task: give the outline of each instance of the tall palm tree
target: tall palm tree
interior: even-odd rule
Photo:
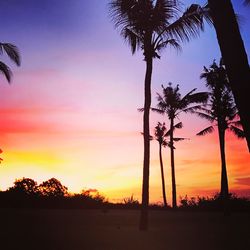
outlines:
[[[179,90],[179,84],[174,88],[170,82],[167,88],[162,85],[163,95],[157,94],[157,102],[158,100],[157,108],[153,108],[152,110],[157,112],[161,114],[166,114],[170,122],[170,128],[169,132],[170,142],[169,141],[170,147],[171,165],[172,187],[172,206],[174,209],[177,207],[176,194],[175,166],[174,155],[174,142],[184,139],[182,138],[175,138],[174,133],[175,127],[179,125],[176,125],[175,124],[175,120],[179,117],[181,113],[192,113],[196,110],[200,108],[202,104],[206,103],[208,96],[208,92],[201,92],[195,93],[196,89],[192,90],[184,96],[182,97]],[[182,124],[178,126],[182,126]]]
[[[213,132],[216,126],[218,130],[220,149],[221,163],[221,184],[220,195],[224,200],[227,199],[229,194],[227,172],[226,166],[225,143],[225,131],[228,130],[232,131],[238,138],[244,138],[244,132],[240,129],[241,124],[239,120],[237,120],[238,112],[229,86],[227,74],[224,66],[222,60],[218,66],[214,60],[212,65],[208,68],[204,67],[204,70],[200,77],[206,81],[206,86],[211,90],[209,108],[204,107],[199,111],[196,112],[199,116],[206,119],[212,123],[212,125],[199,132],[197,135],[202,136]]]
[[[213,22],[216,32],[218,41],[227,72],[229,81],[240,116],[243,128],[245,133],[249,151],[250,151],[250,101],[249,94],[250,96],[250,74],[248,58],[240,32],[235,13],[232,4],[230,0],[208,0],[208,4]],[[246,3],[249,3],[249,0],[246,0]]]
[[[18,49],[15,45],[8,43],[0,43],[0,55],[6,53],[9,58],[18,66],[20,66],[20,55]],[[4,62],[0,61],[0,73],[4,74],[4,75],[9,83],[11,80],[12,73],[10,69]]]
[[[127,41],[133,54],[138,50],[142,50],[146,64],[146,70],[144,86],[144,103],[143,126],[144,149],[143,172],[142,199],[142,207],[140,221],[140,230],[147,230],[148,220],[149,186],[150,143],[150,133],[149,120],[151,101],[151,81],[153,66],[153,59],[160,58],[160,52],[169,45],[177,49],[180,49],[179,41],[189,41],[191,37],[196,37],[203,28],[203,16],[207,17],[203,12],[201,7],[198,5],[191,5],[181,16],[180,6],[179,1],[175,0],[111,0],[109,5],[111,18],[115,25],[120,31],[121,36]]]

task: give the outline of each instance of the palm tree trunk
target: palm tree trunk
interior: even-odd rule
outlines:
[[[176,188],[175,171],[174,154],[174,144],[173,137],[174,121],[172,118],[170,121],[170,146],[171,156],[171,167],[172,183],[172,205],[173,209],[175,209],[177,208],[176,193]]]
[[[167,207],[166,193],[165,188],[164,170],[163,166],[162,155],[162,145],[163,144],[159,143],[159,154],[160,162],[161,174],[162,184],[162,188],[163,198],[164,206]]]
[[[250,91],[250,73],[248,60],[247,55],[242,38],[240,32],[232,4],[230,0],[208,0],[209,6],[211,11],[212,17],[217,35],[218,41],[222,55],[226,68],[236,104],[238,108],[246,138],[248,144],[248,148],[250,152],[250,97],[249,99]]]
[[[221,186],[220,195],[223,199],[227,199],[228,197],[229,192],[228,189],[228,182],[226,166],[225,146],[225,129],[221,129],[219,125],[218,129],[219,133],[220,148],[221,162]]]
[[[225,146],[225,129],[221,128],[220,124],[218,127],[219,135],[220,146],[221,162],[221,185],[220,196],[222,203],[222,207],[224,215],[226,216],[230,214],[229,207],[229,199],[228,182],[226,166]]]
[[[149,117],[151,102],[151,81],[153,65],[153,61],[152,57],[148,57],[146,60],[146,65],[145,86],[145,93],[144,91],[145,97],[144,107],[143,124],[143,129],[144,147],[144,151],[143,172],[142,197],[142,205],[141,212],[139,229],[142,230],[147,230],[148,226],[148,215],[149,193],[149,175],[150,153],[150,136]]]

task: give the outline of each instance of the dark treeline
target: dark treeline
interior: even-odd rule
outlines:
[[[29,178],[23,178],[15,181],[13,186],[5,191],[0,191],[0,208],[33,209],[101,209],[105,212],[108,209],[141,209],[141,203],[131,195],[130,197],[124,198],[118,203],[109,202],[107,198],[99,193],[97,190],[84,190],[78,194],[70,194],[67,187],[61,184],[59,180],[52,178],[38,185],[37,182]],[[180,203],[177,210],[186,211],[223,211],[223,206],[221,196],[218,194],[211,198],[207,197],[188,198],[186,195],[184,198],[180,197]],[[230,211],[250,212],[250,200],[246,198],[240,198],[235,195],[230,194],[229,203]],[[150,209],[159,210],[172,210],[171,206],[166,206],[163,204],[149,204]]]
[[[45,181],[39,185],[37,185],[37,182],[32,179],[28,178],[23,178],[15,181],[14,186],[5,191],[0,192],[0,207],[5,208],[98,208],[102,207],[108,203],[104,196],[100,195],[97,191],[93,192],[95,190],[84,190],[79,194],[69,194],[66,186],[62,185],[60,181],[54,178]]]

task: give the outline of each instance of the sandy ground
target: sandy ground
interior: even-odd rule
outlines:
[[[250,214],[234,214],[228,217],[225,217],[219,213],[203,213],[151,211],[149,219],[150,223],[148,232],[140,232],[138,229],[139,211],[121,210],[110,210],[106,212],[98,210],[0,210],[1,214],[0,225],[0,250],[17,249],[50,250],[152,250],[232,250],[250,250]]]

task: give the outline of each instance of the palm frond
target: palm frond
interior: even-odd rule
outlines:
[[[207,92],[196,92],[198,93],[194,93],[186,96],[185,99],[183,97],[182,101],[184,105],[182,106],[188,105],[192,103],[196,103],[203,104],[207,103],[209,95],[209,93]]]
[[[239,120],[235,121],[232,121],[227,124],[232,125],[237,127],[241,127],[242,125],[241,121]]]
[[[175,124],[173,128],[173,131],[175,131],[175,129],[179,129],[183,128],[183,124],[184,123],[180,122],[176,124]],[[164,137],[169,137],[171,132],[170,128],[165,134]]]
[[[198,136],[203,136],[207,134],[212,133],[214,130],[213,126],[210,126],[208,127],[196,134]]]
[[[4,74],[4,75],[9,83],[10,83],[11,79],[12,73],[9,67],[4,63],[0,61],[0,73]]]
[[[174,128],[180,129],[183,128],[183,124],[184,123],[181,122],[177,123],[175,126],[174,124]]]
[[[185,140],[188,140],[188,138],[173,138],[174,141],[177,142]]]
[[[216,118],[210,115],[200,112],[194,112],[194,114],[198,115],[198,116],[211,122],[213,122],[217,119]]]
[[[178,10],[177,2],[173,0],[156,0],[156,1],[153,14],[154,18],[154,23],[158,24],[158,26],[162,26],[169,22],[169,20],[178,16],[179,8]]]
[[[160,114],[164,114],[165,113],[164,110],[156,108],[151,108],[152,111]]]
[[[232,131],[237,137],[237,138],[241,139],[245,138],[245,134],[243,130],[239,128],[232,125],[230,126],[229,127],[230,131]]]
[[[162,42],[161,40],[157,43],[155,45],[155,49],[156,51],[160,51],[168,46],[170,46],[177,50],[177,51],[181,51],[181,47],[177,40],[175,39],[169,39],[167,40],[166,40]]]
[[[187,98],[189,98],[187,97],[194,93],[197,89],[198,88],[195,88],[190,91],[184,96],[183,96],[182,100],[185,100]]]
[[[185,41],[189,41],[191,37],[197,37],[202,30],[204,29],[203,18],[203,13],[202,9],[199,5],[195,4],[193,4],[188,8],[186,10],[181,17],[167,27],[166,32],[167,36],[171,37],[172,38],[177,38],[178,40]]]
[[[114,24],[116,28],[120,27],[124,28],[122,27],[128,26],[131,21],[130,20],[130,16],[134,14],[132,14],[136,3],[136,1],[134,0],[122,1],[124,0],[112,0],[109,4],[109,15]]]
[[[126,28],[121,31],[121,35],[128,44],[130,46],[132,54],[134,54],[137,50],[141,49],[142,43],[142,38],[134,31],[128,28]]]
[[[12,61],[18,66],[20,66],[21,62],[20,54],[18,49],[15,45],[8,43],[0,43],[0,51],[1,55],[5,50],[5,52]]]
[[[166,146],[170,147],[171,144],[169,143],[171,142],[165,141],[164,140],[162,144],[165,148]]]
[[[205,108],[204,105],[198,105],[190,107],[189,107],[181,110],[179,113],[181,112],[188,113],[192,113],[192,114],[198,111],[202,111],[208,114],[211,114],[211,111],[210,110]]]

